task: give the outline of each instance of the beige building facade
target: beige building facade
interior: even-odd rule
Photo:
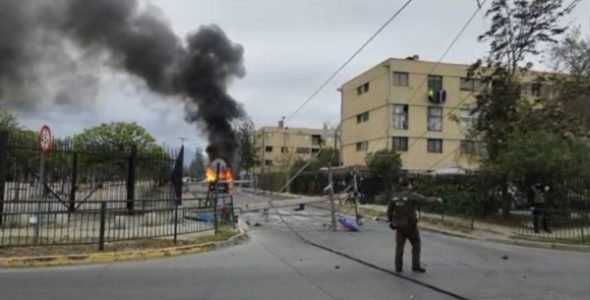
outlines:
[[[272,170],[289,166],[300,159],[304,160],[308,160],[318,153],[322,147],[334,148],[334,129],[295,128],[278,126],[264,126],[256,131],[255,144],[255,148],[260,165],[259,167],[265,170]]]
[[[467,140],[466,135],[474,119],[470,112],[470,108],[481,85],[480,81],[466,78],[468,65],[422,61],[415,57],[404,59],[390,58],[342,85],[339,90],[341,94],[341,158],[345,166],[356,165],[363,165],[367,153],[383,149],[395,149],[400,153],[405,171],[427,171],[451,167],[476,168],[472,154],[476,149],[476,143]]]

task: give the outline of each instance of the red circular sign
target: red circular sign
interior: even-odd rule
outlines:
[[[50,128],[46,125],[44,125],[41,129],[39,133],[38,141],[39,143],[39,147],[42,154],[45,155],[50,151],[52,143],[52,137]]]

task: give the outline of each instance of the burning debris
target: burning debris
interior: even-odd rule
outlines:
[[[142,80],[150,90],[156,93],[182,101],[186,112],[186,121],[197,124],[208,133],[209,142],[219,147],[225,158],[231,158],[236,147],[235,137],[231,128],[231,121],[242,116],[242,108],[227,92],[227,83],[234,78],[240,78],[245,75],[242,46],[232,42],[217,25],[201,26],[198,31],[189,34],[184,41],[177,36],[163,18],[160,10],[152,5],[142,5],[136,0],[2,0],[0,4],[0,105],[21,111],[38,110],[48,105],[79,105],[80,84],[72,84],[85,69],[88,76],[93,76],[94,70],[89,70],[90,66],[106,66],[115,71],[131,75]],[[91,91],[96,81],[87,77],[83,82],[89,86],[85,90]]]
[[[224,159],[220,153],[217,147],[211,145],[206,149],[209,159],[209,163],[206,169],[205,178],[206,181],[209,185],[209,191],[217,189],[221,186],[221,192],[228,193],[233,193],[233,183],[234,185],[233,175],[231,167],[228,162],[229,160]]]

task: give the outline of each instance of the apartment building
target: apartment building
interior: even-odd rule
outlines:
[[[417,171],[435,170],[450,167],[460,167],[471,169],[476,167],[470,154],[477,150],[476,143],[466,140],[466,134],[474,119],[470,112],[470,106],[474,103],[476,92],[482,87],[479,80],[466,78],[468,65],[448,63],[441,63],[435,67],[435,62],[421,61],[416,55],[405,59],[391,58],[375,66],[342,85],[339,89],[341,96],[341,158],[345,166],[356,165],[363,165],[367,153],[386,148],[394,148],[400,153],[404,170]]]
[[[264,126],[256,131],[255,146],[256,152],[262,168],[269,169],[280,168],[291,165],[296,161],[300,159],[307,160],[320,151],[321,147],[334,147],[334,129],[295,128],[282,126]]]

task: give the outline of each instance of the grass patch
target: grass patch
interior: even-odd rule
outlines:
[[[218,231],[217,235],[202,236],[194,239],[188,240],[179,239],[175,245],[173,239],[165,238],[159,238],[143,239],[110,243],[105,244],[104,252],[121,252],[144,249],[154,249],[197,244],[225,241],[239,233],[231,227],[221,227]],[[0,248],[0,257],[24,257],[62,255],[77,254],[86,254],[99,252],[97,243],[87,245],[65,245],[43,246],[12,247],[4,248]]]
[[[455,223],[449,222],[443,222],[431,219],[425,218],[427,219],[424,218],[420,219],[420,222],[438,226],[452,231],[456,231],[464,233],[470,233],[473,231],[469,228],[465,226],[469,226],[467,225],[463,225]]]

